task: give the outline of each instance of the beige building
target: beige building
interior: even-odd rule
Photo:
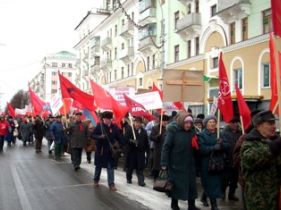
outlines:
[[[233,93],[233,98],[235,102],[234,84],[237,83],[249,104],[251,108],[267,108],[270,97],[270,78],[269,49],[268,45],[269,33],[272,29],[271,22],[270,0],[211,0],[207,1],[199,0],[163,0],[159,1],[153,0],[133,0],[121,1],[119,6],[119,0],[106,0],[104,6],[109,12],[100,23],[89,33],[89,37],[100,40],[100,54],[89,60],[95,63],[93,71],[96,75],[95,80],[100,83],[112,87],[123,87],[128,86],[133,87],[140,92],[149,90],[154,82],[161,88],[164,82],[163,77],[166,69],[175,70],[184,70],[203,71],[205,75],[218,76],[218,53],[223,52],[224,60]],[[203,112],[208,113],[214,96],[218,94],[218,82],[215,78],[210,81],[204,83],[204,99],[198,103],[189,102],[195,113]],[[281,50],[280,39],[277,43]]]

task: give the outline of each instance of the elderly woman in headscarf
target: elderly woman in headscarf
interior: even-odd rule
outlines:
[[[217,135],[217,120],[215,116],[211,115],[204,119],[203,123],[205,128],[202,132],[198,134],[199,141],[199,145],[201,157],[201,176],[203,187],[205,191],[207,197],[210,198],[211,206],[211,210],[218,210],[217,202],[217,198],[222,198],[221,183],[221,177],[223,170],[223,161],[224,153],[229,147],[227,143],[222,141]],[[216,166],[209,161],[216,160]]]
[[[188,113],[182,112],[178,114],[177,121],[168,125],[167,127],[166,138],[163,147],[161,158],[161,162],[162,170],[168,170],[169,178],[173,182],[174,186],[170,195],[172,199],[171,206],[172,210],[179,210],[178,200],[188,200],[188,210],[199,210],[195,205],[195,199],[197,198],[196,177],[195,162],[193,154],[193,150],[194,142],[197,138],[195,130],[193,126],[193,119]]]

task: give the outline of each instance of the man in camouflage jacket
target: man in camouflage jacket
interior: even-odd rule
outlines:
[[[264,111],[257,114],[253,119],[254,128],[250,133],[245,136],[245,140],[242,145],[241,152],[241,162],[242,172],[245,179],[245,204],[247,210],[277,210],[278,206],[278,195],[280,188],[280,184],[281,178],[280,174],[281,164],[281,137],[276,135],[276,128],[274,115],[269,111]]]

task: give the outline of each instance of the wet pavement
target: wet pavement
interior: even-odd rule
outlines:
[[[42,154],[36,154],[32,146],[24,147],[18,142],[18,146],[5,149],[3,154],[0,155],[0,210],[84,210],[110,210],[114,209],[118,210],[133,209],[143,210],[148,208],[135,201],[132,201],[117,193],[112,193],[105,187],[94,188],[93,186],[91,174],[84,170],[78,172],[74,172],[72,166],[68,163],[62,162],[58,163],[50,159],[45,147]]]
[[[166,195],[152,190],[153,182],[151,178],[146,178],[147,187],[138,187],[136,177],[134,177],[132,186],[126,183],[125,173],[121,169],[115,170],[115,181],[118,191],[115,193],[110,192],[107,187],[106,174],[106,170],[102,171],[100,186],[99,188],[94,188],[92,179],[94,166],[86,162],[85,155],[83,153],[83,162],[81,165],[82,169],[78,172],[74,172],[69,155],[64,156],[63,161],[59,162],[54,161],[47,153],[47,148],[43,145],[43,153],[36,154],[33,146],[23,147],[19,140],[16,147],[6,148],[2,154],[0,154],[0,210],[86,210],[90,209],[95,210],[128,210],[142,210],[146,209],[161,210],[169,210],[170,200]],[[219,201],[221,210],[241,210],[241,202]],[[211,209],[209,208],[204,208],[198,199],[195,204],[203,210]],[[187,202],[180,202],[181,209],[187,209]],[[198,189],[200,194],[201,188],[198,180]]]

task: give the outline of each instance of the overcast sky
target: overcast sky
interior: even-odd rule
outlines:
[[[3,94],[0,99],[2,106],[10,99],[16,91],[22,88],[27,89],[27,84],[30,79],[40,71],[40,61],[46,54],[58,52],[62,50],[71,50],[79,38],[74,29],[89,9],[100,6],[103,0],[0,0],[0,90]]]

